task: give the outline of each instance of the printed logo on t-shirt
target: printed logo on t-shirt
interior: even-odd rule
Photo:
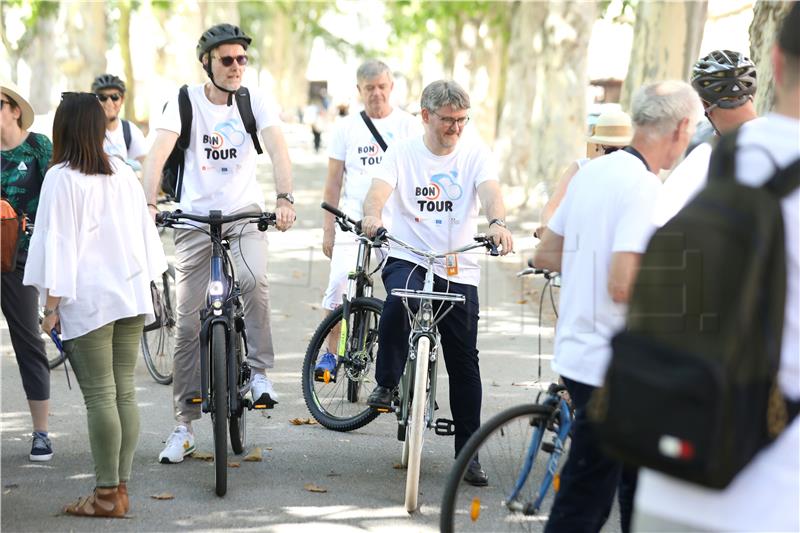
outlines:
[[[240,121],[236,119],[230,119],[215,126],[214,131],[208,134],[203,134],[202,138],[206,159],[212,161],[235,159],[238,155],[238,150],[245,141],[246,136]],[[216,167],[223,172],[229,172],[232,170],[227,167]]]
[[[357,147],[357,152],[363,166],[369,166],[378,165],[381,161],[383,152],[378,143],[373,138],[371,144]]]
[[[432,176],[428,185],[415,188],[415,196],[420,212],[453,212],[453,203],[461,198],[463,194],[463,188],[457,183],[458,171],[452,170],[448,173],[440,173]]]

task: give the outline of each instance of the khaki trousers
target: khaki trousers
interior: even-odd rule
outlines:
[[[200,312],[206,305],[206,291],[210,274],[211,240],[205,232],[187,229],[176,229],[174,234],[176,265],[176,295],[177,327],[174,360],[173,394],[176,419],[180,424],[201,418],[200,405],[189,404],[187,400],[200,396],[200,360],[199,356]],[[266,233],[258,231],[256,225],[237,222],[224,225],[222,235],[230,241],[230,253],[241,289],[247,338],[248,358],[249,364],[256,370],[272,368],[274,364],[274,351],[271,332],[269,288],[267,274],[268,245]],[[236,212],[255,212],[261,210],[254,204]]]

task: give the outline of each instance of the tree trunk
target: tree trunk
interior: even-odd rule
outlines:
[[[104,2],[76,2],[61,4],[66,6],[67,11],[66,26],[68,49],[66,55],[69,59],[60,63],[61,72],[71,81],[71,90],[82,91],[89,91],[94,78],[100,74],[106,72],[107,64],[104,51],[108,48],[107,41],[107,22]],[[48,46],[53,40],[47,40]],[[51,47],[50,54],[54,55]]]
[[[202,0],[198,2],[198,7],[200,11],[203,27],[202,31],[217,24],[226,23],[235,25],[239,25],[240,18],[238,9],[236,9],[236,3],[222,0]]]
[[[637,6],[633,43],[627,77],[623,86],[621,102],[623,109],[629,109],[632,94],[643,85],[655,81],[669,79],[687,80],[693,65],[697,60],[705,23],[707,10],[707,0],[695,1],[675,2],[659,0],[657,1],[640,1]]]
[[[125,118],[131,121],[136,121],[136,110],[135,106],[136,86],[133,69],[130,46],[130,26],[132,6],[130,1],[124,1],[119,3],[120,14],[119,25],[119,44],[124,67],[124,74],[126,85],[125,109],[124,114]]]
[[[57,79],[57,66],[52,44],[56,39],[56,18],[47,17],[38,19],[34,30],[37,37],[33,41],[26,58],[31,69],[31,80],[29,96],[29,101],[36,114],[47,114],[51,108],[52,89],[59,85],[52,81]],[[49,80],[50,82],[37,82],[37,80]]]
[[[504,103],[495,150],[501,163],[501,180],[509,184],[522,186],[525,198],[536,183],[554,184],[566,166],[584,151],[585,112],[586,62],[588,42],[595,17],[595,2],[569,3],[552,0],[545,3],[520,2],[514,9],[510,42],[508,46],[508,63]]]
[[[757,2],[754,8],[754,16],[749,30],[750,38],[750,55],[757,68],[757,74],[758,86],[755,98],[756,109],[759,115],[765,114],[774,107],[774,88],[771,58],[771,51],[781,27],[781,22],[790,9],[792,2],[762,1]]]

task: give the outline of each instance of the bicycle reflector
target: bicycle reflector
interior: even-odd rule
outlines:
[[[472,501],[470,507],[470,518],[473,523],[478,520],[481,511],[480,500],[477,496]]]

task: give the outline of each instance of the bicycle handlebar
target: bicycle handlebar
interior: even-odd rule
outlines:
[[[168,211],[163,211],[156,214],[156,224],[169,227],[187,220],[210,225],[217,225],[249,219],[247,223],[257,223],[259,231],[266,231],[267,227],[276,225],[276,217],[275,213],[265,212],[241,213],[232,215],[222,215],[220,211],[210,211],[208,216],[196,215],[187,213],[177,210],[172,212]]]
[[[553,272],[549,270],[539,268],[535,266],[532,259],[527,260],[528,268],[521,271],[516,274],[517,277],[521,277],[527,275],[543,275],[545,279],[549,280],[555,278],[560,274],[557,272]]]

